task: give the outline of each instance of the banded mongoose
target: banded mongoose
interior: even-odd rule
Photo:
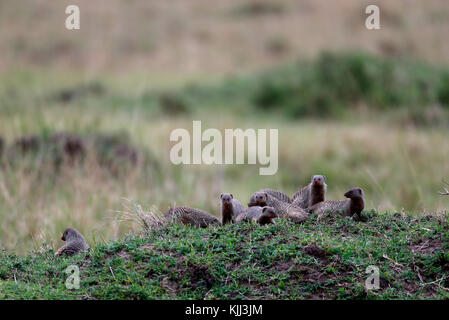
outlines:
[[[308,218],[307,212],[303,209],[293,204],[282,201],[266,192],[261,192],[259,191],[252,195],[249,205],[250,207],[255,206],[269,206],[274,208],[277,215],[281,218],[286,217],[292,221],[292,222],[299,223],[306,221]]]
[[[232,194],[226,193],[223,194],[221,194],[220,199],[221,199],[220,204],[220,209],[222,220],[222,224],[224,225],[228,223],[234,223],[236,217],[246,209],[243,206],[238,200],[234,198]]]
[[[306,209],[321,201],[325,201],[325,195],[327,188],[325,181],[325,176],[321,175],[314,175],[312,178],[311,183],[305,186],[298,191],[294,194],[292,199],[292,203],[304,209]]]
[[[329,200],[320,202],[314,205],[307,210],[311,213],[316,213],[320,215],[326,212],[337,213],[341,212],[345,216],[352,216],[357,215],[359,218],[361,213],[364,208],[364,191],[360,188],[356,187],[351,189],[344,194],[345,197],[349,199],[345,200]]]
[[[280,191],[275,190],[271,189],[265,189],[257,191],[253,196],[252,195],[248,204],[249,207],[254,206],[264,206],[267,204],[260,205],[257,200],[256,201],[255,195],[260,192],[263,193],[267,193],[267,194],[272,196],[281,201],[288,203],[292,203],[292,202],[288,195]]]
[[[79,253],[86,252],[89,248],[84,238],[80,232],[73,228],[67,228],[62,235],[61,240],[68,242],[56,252],[55,256],[63,256],[61,255],[71,256]]]
[[[185,206],[178,206],[180,207],[175,207],[168,210],[163,214],[166,219],[170,221],[176,221],[181,223],[187,225],[203,228],[213,225],[221,226],[221,222],[214,216],[207,212],[198,209]]]
[[[241,213],[236,219],[236,223],[247,221],[253,221],[259,223],[260,225],[264,225],[273,223],[273,219],[278,217],[273,207],[266,206],[262,207],[256,206],[252,206],[246,210]]]

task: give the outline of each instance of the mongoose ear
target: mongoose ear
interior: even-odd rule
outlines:
[[[233,198],[233,194],[230,194],[231,198]]]
[[[221,200],[223,196],[223,192],[220,196],[220,198]]]
[[[325,182],[326,180],[326,176],[323,175],[323,178]]]
[[[268,193],[266,191],[264,194],[267,199],[268,197]]]

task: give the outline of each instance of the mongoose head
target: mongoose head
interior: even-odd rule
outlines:
[[[224,193],[223,195],[222,193],[220,197],[223,205],[228,205],[232,204],[233,196],[232,194],[228,193]]]
[[[60,240],[67,241],[73,238],[77,238],[81,236],[81,235],[76,229],[72,228],[67,228],[64,232]]]
[[[248,204],[249,207],[254,206],[258,206],[262,207],[266,206],[268,197],[268,194],[265,192],[257,192],[251,196],[250,201]]]
[[[321,186],[325,184],[326,177],[323,175],[314,175],[311,181],[312,185],[317,186]]]
[[[357,198],[364,198],[364,194],[362,189],[358,187],[354,187],[356,188],[352,188],[345,193],[344,195],[345,197],[350,199]]]
[[[273,219],[278,217],[276,213],[274,208],[269,206],[264,206],[262,209],[262,214],[266,217]]]
[[[262,208],[262,213],[258,220],[258,222],[260,225],[264,225],[271,224],[273,223],[272,219],[277,218],[277,215],[273,207],[266,206]]]

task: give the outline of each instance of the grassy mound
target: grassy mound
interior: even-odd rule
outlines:
[[[369,221],[364,223],[347,218],[329,216],[321,218],[314,216],[303,225],[296,225],[284,220],[279,221],[274,225],[263,227],[252,224],[228,225],[224,227],[205,229],[187,228],[177,224],[158,227],[139,235],[130,235],[118,241],[94,246],[89,253],[70,258],[56,259],[52,249],[34,252],[23,258],[4,252],[0,255],[0,299],[7,299],[258,299],[410,299],[433,298],[440,299],[449,297],[449,216],[414,216],[395,213],[381,214],[371,211],[364,213]],[[65,286],[67,275],[64,270],[73,263],[79,267],[81,280],[79,290],[68,290]],[[372,264],[380,269],[380,289],[369,291],[365,289],[366,268]]]

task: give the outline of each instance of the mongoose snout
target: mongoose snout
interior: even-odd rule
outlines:
[[[223,205],[232,205],[233,195],[231,194],[221,194],[221,198]]]
[[[325,176],[321,175],[314,175],[312,179],[312,184],[316,186],[322,186],[325,181]]]

